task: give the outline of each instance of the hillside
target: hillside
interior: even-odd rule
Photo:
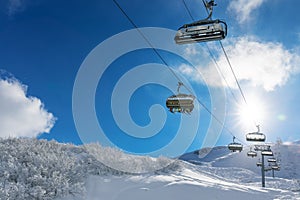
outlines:
[[[256,163],[261,157],[259,153],[257,157],[252,158],[247,156],[247,152],[251,149],[248,147],[244,147],[244,150],[240,153],[233,153],[229,151],[227,147],[216,147],[212,148],[205,148],[194,152],[188,153],[180,157],[180,159],[199,165],[203,165],[207,166],[216,167],[230,168],[232,167],[246,169],[251,171],[256,174],[260,175],[261,171],[260,172],[261,168],[257,167]],[[274,145],[271,147],[274,152],[280,161],[281,170],[275,173],[276,177],[282,178],[293,179],[300,179],[300,171],[297,169],[300,169],[300,145],[297,143],[291,143],[293,144],[285,145],[283,144],[279,146],[278,145]],[[271,176],[271,172],[267,172],[266,175]],[[267,158],[265,158],[266,164],[267,162]]]
[[[35,199],[78,200],[85,199],[92,200],[97,199],[113,200],[120,199],[124,200],[141,199],[170,199],[174,200],[191,199],[232,199],[237,197],[245,199],[299,199],[300,184],[296,179],[274,178],[267,178],[267,188],[261,189],[259,174],[247,169],[239,167],[234,162],[230,167],[230,158],[240,154],[225,153],[225,148],[220,147],[214,148],[208,156],[197,161],[200,165],[196,165],[180,160],[172,160],[165,158],[156,158],[128,155],[111,148],[105,148],[98,145],[76,146],[69,144],[61,144],[56,142],[32,139],[0,139],[1,160],[0,173],[0,199],[29,200]],[[109,159],[112,164],[122,161],[123,167],[135,172],[139,171],[143,173],[135,173],[125,172],[108,167],[94,157],[98,155],[103,159]],[[157,166],[162,165],[160,170],[153,171],[153,166]],[[184,156],[191,156],[196,155],[199,160],[199,155],[192,153]],[[297,173],[295,168],[289,175]],[[126,165],[126,158],[132,163]],[[165,167],[166,162],[171,164]]]

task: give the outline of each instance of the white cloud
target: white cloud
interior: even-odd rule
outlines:
[[[0,137],[34,137],[41,133],[49,133],[54,124],[55,120],[56,120],[52,113],[47,112],[44,108],[44,104],[38,98],[34,97],[30,97],[26,96],[27,87],[23,85],[18,81],[13,79],[5,80],[0,79]]]
[[[195,45],[185,45],[188,47],[186,47],[184,53],[186,54],[184,55],[188,57],[196,55],[198,53],[196,48]]]
[[[298,73],[300,70],[300,58],[298,54],[284,48],[280,43],[262,42],[253,37],[241,37],[234,39],[228,39],[224,47],[225,48],[236,75],[240,83],[245,86],[260,87],[264,88],[267,91],[272,91],[277,87],[282,86],[287,82],[291,75]],[[207,66],[197,66],[198,69],[202,74],[208,85],[217,87],[221,86],[225,86],[222,76],[217,73],[214,62],[211,61]],[[237,88],[236,83],[223,52],[221,52],[219,47],[217,54],[217,62],[228,83],[229,87],[233,88]],[[195,72],[194,69],[187,65],[183,65],[178,68],[183,74],[187,75],[197,82],[202,82],[199,73]]]
[[[263,4],[266,0],[232,0],[229,5],[228,8],[229,11],[234,13],[237,17],[237,19],[239,22],[241,24],[250,20],[253,16],[251,16],[251,15],[255,9],[256,9]]]

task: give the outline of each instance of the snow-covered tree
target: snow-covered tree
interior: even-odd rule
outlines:
[[[77,146],[70,144],[61,144],[55,141],[51,141],[23,138],[11,138],[7,139],[0,139],[0,200],[48,200],[66,196],[80,196],[84,194],[85,190],[85,180],[90,175],[114,175],[133,174],[136,172],[154,171],[160,169],[157,173],[162,173],[178,169],[179,165],[172,160],[163,157],[155,158],[144,156],[139,156],[129,155],[117,149],[102,146],[98,144],[92,144],[81,146]],[[112,167],[117,165],[122,166],[125,171]],[[103,159],[111,163],[101,163]]]

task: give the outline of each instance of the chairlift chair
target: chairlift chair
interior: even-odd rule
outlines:
[[[280,166],[276,165],[270,167],[272,168],[272,169],[276,171],[280,171]]]
[[[179,88],[184,84],[180,82],[179,81],[177,90],[178,94],[177,95],[173,95],[167,98],[166,103],[166,105],[170,112],[174,113],[176,112],[190,114],[192,111],[194,107],[194,102],[195,96],[186,94],[179,93]]]
[[[212,0],[208,2],[203,0],[204,5],[208,13],[209,13],[207,18],[187,24],[186,24],[179,28],[176,34],[174,39],[177,45],[178,44],[188,44],[198,42],[205,42],[210,41],[221,40],[225,38],[227,34],[227,25],[225,22],[218,19],[216,20],[212,20],[212,18],[213,6],[217,6],[216,5],[213,0]]]
[[[266,151],[262,151],[261,154],[264,156],[273,156],[273,152],[270,150]]]
[[[277,162],[276,158],[272,157],[274,158],[268,158],[268,162],[271,163],[276,163]]]
[[[256,132],[249,133],[246,135],[246,139],[247,141],[256,142],[265,142],[266,138],[265,134],[261,133],[260,134],[260,129],[259,125],[257,125],[258,131]]]
[[[190,24],[186,24],[179,28],[175,36],[174,41],[175,39],[176,44],[187,44],[199,42],[206,42],[210,41],[221,40],[225,38],[227,34],[227,24],[224,22],[220,20],[209,20],[201,21],[202,20]]]
[[[273,169],[271,167],[267,167],[266,166],[265,171],[269,171]]]
[[[270,151],[271,149],[271,145],[267,144],[263,144],[257,145],[258,144],[254,145],[254,150],[257,151]]]
[[[241,152],[243,148],[243,145],[240,143],[238,143],[234,141],[235,139],[235,137],[233,137],[233,142],[228,145],[228,149],[233,152],[237,152],[235,151]]]
[[[251,148],[249,152],[247,152],[247,156],[249,157],[253,157],[252,158],[257,156],[257,152],[253,151],[252,150]]]

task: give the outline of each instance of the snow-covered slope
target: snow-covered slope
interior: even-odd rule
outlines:
[[[296,199],[298,194],[286,190],[269,188],[267,189],[262,189],[256,185],[249,185],[229,182],[219,177],[207,172],[202,172],[196,167],[184,164],[182,169],[179,171],[147,175],[134,176],[112,177],[104,177],[89,176],[87,183],[87,193],[83,199],[96,200],[100,199],[111,200],[123,200],[142,199],[146,200],[161,199],[171,200],[194,199],[237,199],[251,200],[255,199],[259,200],[274,199]],[[63,199],[65,200],[74,199],[73,197]]]
[[[268,184],[266,189],[261,189],[259,174],[244,168],[236,167],[236,163],[229,164],[226,160],[234,161],[230,158],[240,154],[231,154],[221,147],[213,149],[208,157],[199,160],[199,155],[192,153],[184,156],[194,158],[199,165],[192,164],[182,160],[172,160],[165,158],[156,158],[128,155],[114,149],[101,147],[97,145],[83,146],[76,146],[69,144],[62,144],[52,141],[44,141],[33,139],[9,139],[0,141],[0,158],[1,162],[0,169],[0,199],[6,200],[10,199],[19,200],[46,199],[67,200],[75,199],[80,200],[102,200],[165,199],[179,200],[186,199],[265,199],[300,199],[300,183],[295,179],[271,178],[267,179]],[[141,172],[151,171],[147,173],[129,173],[108,167],[98,160],[94,155],[100,155],[101,159],[110,159],[110,163],[118,163],[119,159],[124,160],[128,159],[133,164],[122,167],[127,167],[134,171],[141,170]],[[162,169],[154,171],[152,164],[156,166],[163,165]],[[164,166],[167,161],[173,161],[166,167]],[[222,161],[226,166],[221,166]]]
[[[214,167],[229,168],[240,168],[249,170],[257,174],[261,174],[261,168],[256,166],[256,162],[261,158],[259,152],[257,157],[252,158],[247,156],[247,152],[251,149],[248,147],[244,147],[244,150],[240,153],[233,153],[229,151],[227,147],[215,147],[213,148],[207,148],[199,150],[194,152],[188,153],[180,157],[180,159],[196,164]],[[271,147],[280,161],[281,170],[275,173],[276,177],[292,179],[300,179],[300,144],[292,143],[288,145],[274,145]],[[265,173],[268,176],[272,176],[271,171]],[[267,158],[265,158],[266,166],[267,164]],[[206,154],[206,157],[201,156]]]

